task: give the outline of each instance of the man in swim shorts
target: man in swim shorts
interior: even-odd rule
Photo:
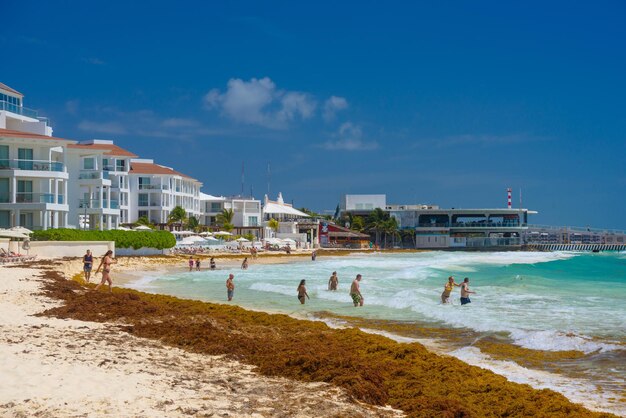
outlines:
[[[88,249],[85,254],[83,258],[83,267],[85,278],[85,280],[88,284],[90,281],[90,277],[92,269],[93,263],[93,257],[91,251]]]
[[[364,299],[360,291],[360,282],[362,278],[362,274],[358,274],[351,284],[350,295],[352,298],[355,307],[362,306],[363,306],[364,302]]]
[[[226,282],[227,293],[228,301],[232,301],[233,295],[234,297],[234,292],[235,286],[233,280],[235,275],[231,274],[230,274]]]
[[[471,303],[471,301],[469,297],[470,294],[474,294],[477,292],[471,291],[469,289],[469,278],[466,277],[461,285],[461,295],[460,302],[461,300],[461,305],[465,305]]]

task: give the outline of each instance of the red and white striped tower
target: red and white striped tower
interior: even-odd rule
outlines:
[[[513,189],[509,188],[507,190],[507,205],[508,209],[512,209],[512,190]]]

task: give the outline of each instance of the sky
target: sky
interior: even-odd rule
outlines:
[[[619,1],[569,2],[391,2],[387,1],[245,2],[20,1],[3,0],[0,9],[6,18],[0,28],[1,65],[0,81],[25,94],[24,104],[51,118],[55,136],[78,140],[109,139],[143,157],[202,180],[204,193],[230,195],[242,193],[242,164],[245,168],[244,192],[261,199],[268,191],[273,199],[279,191],[297,207],[333,212],[343,193],[386,193],[388,203],[407,204],[423,203],[458,208],[506,206],[506,188],[513,188],[514,206],[521,204],[540,213],[530,218],[531,223],[626,229],[626,3]]]

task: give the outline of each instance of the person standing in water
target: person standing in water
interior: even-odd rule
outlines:
[[[234,275],[233,274],[229,274],[229,276],[226,282],[227,294],[228,301],[232,301],[233,295],[234,297],[234,292],[235,286],[233,281],[234,277]]]
[[[311,257],[312,261],[316,261],[317,255],[317,253],[315,249],[311,254]]]
[[[338,286],[338,278],[336,270],[335,272],[333,272],[329,279],[328,286],[328,290],[332,291],[336,291]]]
[[[310,299],[305,286],[306,282],[303,278],[300,283],[297,289],[298,295],[298,300],[299,300],[301,304],[305,304],[305,298],[306,298]]]
[[[360,291],[360,282],[362,278],[362,274],[357,274],[356,278],[352,282],[350,291],[350,295],[352,298],[355,307],[359,306],[363,306],[364,302],[364,299]]]
[[[461,285],[461,295],[460,302],[461,300],[461,305],[463,305],[471,303],[471,301],[469,297],[470,294],[474,294],[477,292],[471,291],[469,289],[469,278],[466,277]]]
[[[190,256],[188,262],[189,269],[190,273],[192,270],[193,272],[194,264],[193,256]]]
[[[450,303],[449,298],[454,287],[459,287],[462,285],[455,283],[454,279],[451,275],[448,279],[448,281],[444,286],[444,290],[442,294],[441,295],[441,299],[443,304],[447,304]]]
[[[215,270],[216,268],[216,263],[214,257],[211,257],[210,262],[210,268],[211,270]]]
[[[109,288],[109,292],[112,292],[112,281],[110,276],[111,264],[114,264],[118,262],[112,257],[113,252],[110,250],[105,253],[105,254],[100,263],[95,273],[95,274],[99,274],[100,268],[103,268],[102,273],[102,279],[100,283],[95,287],[96,292],[104,283],[108,283]]]
[[[89,248],[83,258],[83,267],[86,284],[90,282],[90,277],[92,269],[93,263],[93,256]]]
[[[196,258],[195,264],[196,270],[196,271],[200,271],[201,269],[201,262],[200,258]]]
[[[247,270],[248,268],[248,259],[246,256],[243,261],[241,267],[242,270]]]

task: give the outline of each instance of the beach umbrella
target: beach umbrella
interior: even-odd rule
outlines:
[[[198,235],[205,237],[214,235],[213,234],[213,233],[206,231],[208,232],[203,232]]]
[[[285,243],[292,244],[296,244],[296,241],[290,238],[288,238],[281,240]]]
[[[18,226],[10,228],[11,231],[15,231],[23,234],[27,234],[28,235],[33,233],[33,231],[21,226]]]
[[[213,237],[208,237],[207,236],[206,241],[211,242],[219,242],[219,239],[217,239]]]
[[[121,226],[118,226],[120,227],[116,228],[116,230],[125,231],[132,231],[130,230],[132,229]]]
[[[251,242],[245,238],[241,237],[237,239],[234,241],[243,242]]]
[[[219,231],[213,234],[216,236],[231,236],[232,234],[230,232],[224,231]]]
[[[277,238],[268,238],[264,240],[265,242],[270,244],[273,245],[278,245],[282,244],[282,240],[281,240]]]
[[[136,227],[133,229],[136,231],[152,231],[152,229],[147,226],[143,225],[140,225]]]
[[[8,238],[21,239],[27,239],[28,237],[27,235],[20,232],[7,229],[0,229],[0,237]]]

